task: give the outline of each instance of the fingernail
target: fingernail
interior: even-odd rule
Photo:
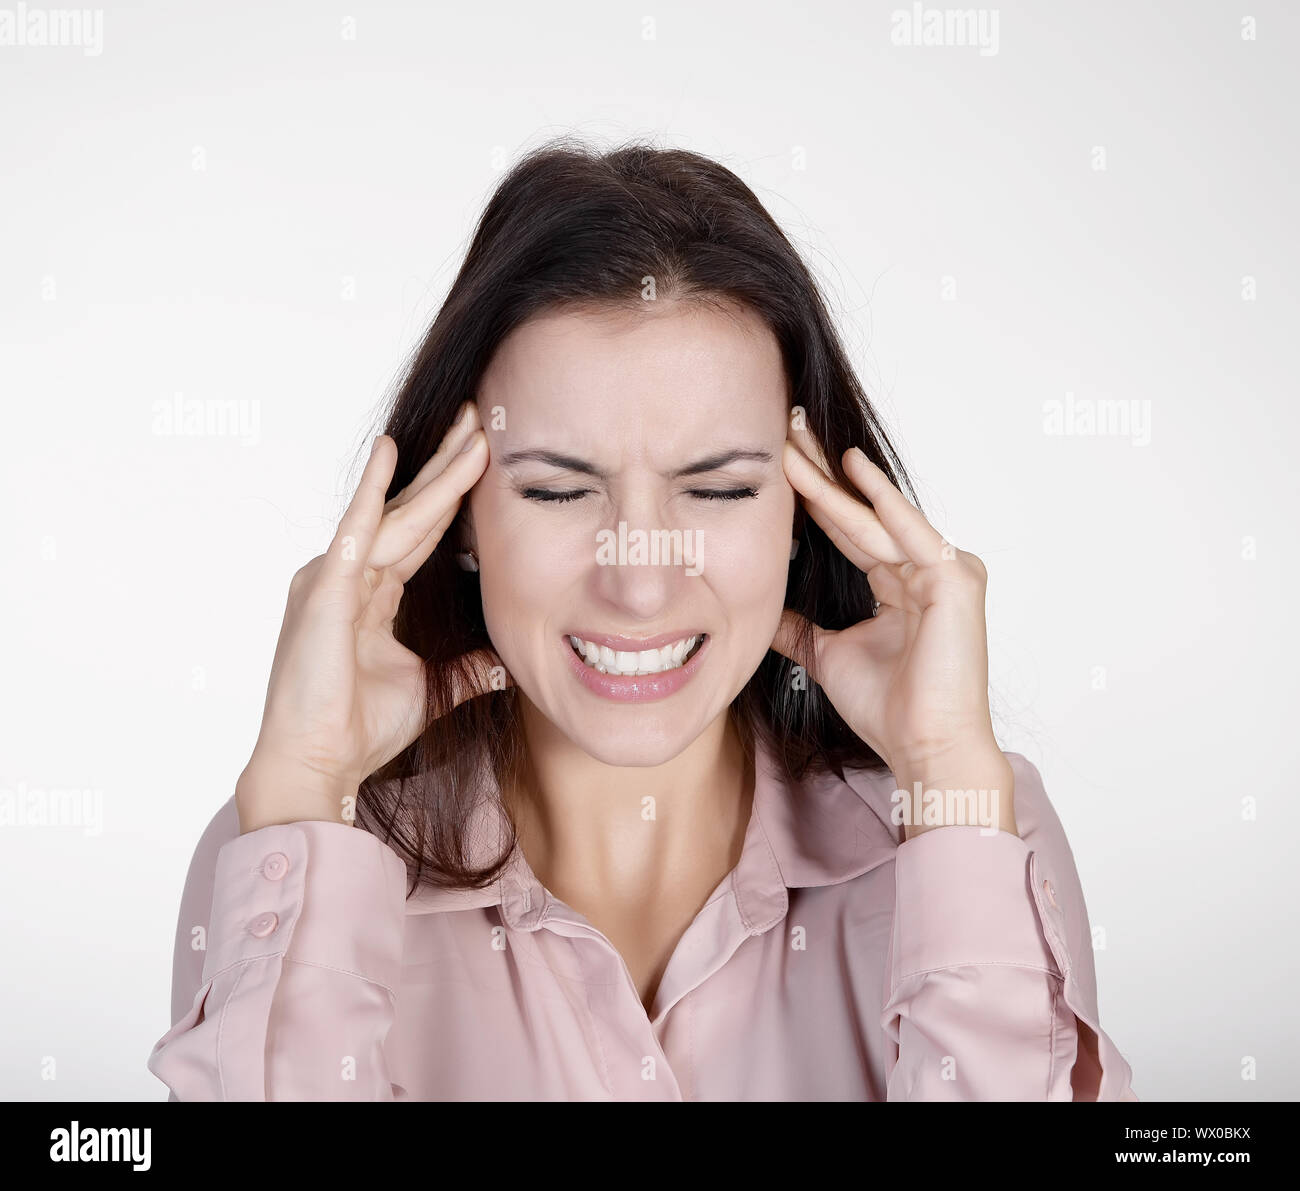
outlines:
[[[373,440],[371,454],[372,456],[377,451],[382,435],[379,435]]]
[[[476,429],[474,432],[469,435],[459,452],[461,454],[466,453],[474,447],[478,440],[478,433]]]

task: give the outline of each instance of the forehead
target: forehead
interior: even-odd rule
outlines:
[[[499,347],[483,377],[478,398],[484,410],[499,404],[506,412],[505,431],[511,439],[544,430],[583,438],[616,437],[626,443],[650,433],[671,438],[751,434],[783,435],[788,403],[788,388],[777,340],[758,314],[737,305],[722,311],[702,303],[657,301],[635,308],[569,309],[542,313],[516,328]]]

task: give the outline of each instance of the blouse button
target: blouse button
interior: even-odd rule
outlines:
[[[289,866],[288,858],[283,853],[275,852],[266,857],[263,867],[263,874],[268,880],[275,881],[281,880],[288,870]]]
[[[1054,890],[1050,880],[1044,880],[1043,884],[1043,888],[1046,895],[1054,909],[1060,909],[1054,895]]]
[[[270,935],[278,925],[278,916],[272,912],[267,912],[252,920],[248,927],[250,934],[261,939]]]

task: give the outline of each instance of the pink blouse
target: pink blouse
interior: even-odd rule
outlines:
[[[272,826],[240,835],[233,797],[218,811],[198,844],[182,898],[175,949],[171,1028],[156,1042],[147,1064],[177,1100],[1132,1100],[1131,1069],[1099,1024],[1090,924],[1070,847],[1033,764],[1012,752],[1018,837],[973,826],[937,827],[906,842],[891,821],[893,775],[852,770],[787,786],[760,747],[752,811],[739,864],[717,885],[675,947],[648,1015],[620,955],[601,932],[540,884],[516,847],[504,876],[485,890],[420,891],[406,899],[407,871],[396,851],[362,828],[319,820]],[[500,810],[486,797],[477,808],[476,860],[497,849]]]

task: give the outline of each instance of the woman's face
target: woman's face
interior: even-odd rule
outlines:
[[[606,765],[655,766],[676,757],[724,712],[764,659],[781,616],[788,574],[795,496],[780,464],[788,417],[788,390],[777,341],[757,315],[740,309],[734,317],[696,304],[655,302],[631,312],[546,313],[516,328],[497,351],[479,387],[478,404],[492,458],[467,500],[467,520],[477,554],[486,625],[495,648],[520,691],[560,732]],[[694,656],[685,652],[692,638],[702,637]]]

